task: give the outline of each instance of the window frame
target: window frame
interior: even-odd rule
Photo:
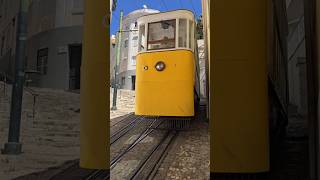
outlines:
[[[0,56],[1,58],[4,54],[5,48],[5,40],[6,42],[5,38],[6,39],[4,35],[1,37],[1,43],[0,47],[1,45],[0,50]]]
[[[196,38],[195,36],[196,28],[196,23],[194,18],[189,17],[185,17],[179,16],[180,17],[164,18],[160,18],[155,21],[144,21],[138,22],[138,53],[136,54],[152,52],[164,51],[169,50],[167,51],[178,50],[188,50],[194,52],[195,52],[195,42]],[[149,24],[156,23],[158,23],[162,21],[169,21],[171,20],[175,20],[175,47],[173,48],[166,48],[148,49],[149,31]],[[179,24],[180,19],[185,19],[187,22],[187,47],[179,47],[179,33],[180,29]],[[192,22],[193,26],[191,32],[193,33],[191,36],[191,40],[194,39],[191,43],[191,47],[189,47],[189,40],[190,42],[189,33],[190,29],[189,27],[190,21]],[[145,32],[141,33],[140,28],[140,26],[144,26],[144,31]],[[142,34],[144,34],[144,41],[142,41]],[[142,49],[141,45],[145,47]]]
[[[195,26],[195,22],[189,19],[188,22],[188,37],[189,35],[188,40],[188,48],[192,50],[193,51],[194,51],[194,47],[195,39],[194,34],[195,36],[195,28],[194,30]],[[191,25],[190,23],[191,21]],[[191,29],[191,33],[190,31]]]
[[[42,75],[46,75],[48,71],[48,66],[49,52],[49,48],[41,48],[43,49],[38,49],[37,52],[37,61],[36,68],[38,72]],[[46,57],[46,61],[43,61],[42,57]],[[44,52],[46,53],[41,53]],[[40,63],[41,60],[41,65]]]
[[[128,48],[129,44],[129,42],[128,38],[124,40],[124,48]]]
[[[131,63],[132,65],[136,65],[136,58],[137,60],[136,55],[133,56],[131,56]]]
[[[188,23],[189,19],[187,18],[178,18],[177,21],[178,19],[177,24],[178,24],[177,33],[178,37],[177,44],[177,49],[183,49],[188,48]],[[186,37],[185,35],[186,46],[182,46],[180,47],[179,45],[180,41],[179,43],[180,31],[180,22],[181,20],[185,20],[186,30],[185,29]]]
[[[137,47],[139,43],[139,36],[135,35],[134,35],[131,40],[132,41],[132,45],[133,47]]]
[[[176,41],[177,41],[176,37],[177,33],[176,35],[177,27],[176,28],[177,24],[177,18],[173,19],[170,19],[164,20],[153,22],[145,23],[148,24],[147,27],[147,34],[146,47],[146,51],[154,51],[166,49],[174,49],[178,48],[176,46]],[[149,36],[150,24],[154,24],[163,22],[164,21],[174,21],[175,26],[174,29],[174,47],[169,47],[169,48],[167,47],[163,48],[149,49]]]
[[[138,24],[138,32],[139,30],[138,37],[138,53],[143,52],[147,51],[146,50],[146,36],[147,30],[146,32],[147,24],[148,23],[141,23],[143,24]],[[140,27],[143,26],[144,26],[144,32],[142,32],[144,33],[140,32]],[[144,42],[142,39],[142,35],[143,33],[144,35]],[[142,48],[141,46],[143,46],[143,50]]]

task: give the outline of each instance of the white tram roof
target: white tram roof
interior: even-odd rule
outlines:
[[[169,11],[156,13],[152,14],[145,15],[138,18],[137,22],[139,23],[137,24],[142,24],[146,23],[157,22],[165,20],[175,19],[180,18],[188,19],[194,21],[195,19],[193,12],[189,10],[185,9],[179,9],[177,10]]]

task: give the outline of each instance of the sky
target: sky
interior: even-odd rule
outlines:
[[[119,28],[120,10],[123,10],[125,16],[131,12],[138,9],[142,9],[144,4],[145,5],[149,8],[154,9],[161,11],[165,11],[179,9],[187,9],[193,11],[198,18],[200,16],[202,12],[201,7],[201,0],[118,0],[116,9],[113,13],[112,18],[110,31],[110,35],[115,34],[118,30]]]

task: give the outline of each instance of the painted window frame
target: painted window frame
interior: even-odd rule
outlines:
[[[150,22],[146,24],[148,24],[147,29],[147,39],[146,41],[147,45],[146,43],[147,47],[146,45],[146,51],[153,51],[157,50],[170,49],[174,49],[178,46],[176,46],[177,37],[176,39],[177,35],[177,19],[166,19],[168,20],[163,20],[155,22]],[[157,48],[153,49],[149,49],[149,38],[150,38],[149,36],[150,24],[155,24],[163,22],[164,21],[174,21],[175,26],[174,29],[174,47]]]
[[[38,49],[37,52],[37,57],[36,68],[38,72],[42,75],[46,75],[48,71],[48,66],[49,52],[49,48],[41,48],[43,49]],[[43,58],[46,57],[46,60],[41,59]],[[44,54],[42,54],[40,53],[44,52]]]

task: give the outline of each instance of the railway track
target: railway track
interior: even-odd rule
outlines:
[[[113,169],[116,164],[116,163],[120,161],[123,156],[131,150],[140,142],[143,140],[158,127],[164,122],[162,121],[158,122],[154,127],[154,125],[157,121],[159,119],[155,118],[145,130],[139,134],[137,138],[135,138],[135,140],[115,157],[116,158],[113,158],[110,164],[110,168]]]
[[[159,132],[164,136],[156,144],[152,145],[152,149],[145,154],[140,154],[140,156],[144,156],[140,162],[137,168],[130,173],[129,177],[124,178],[127,179],[136,180],[151,179],[155,176],[158,169],[162,161],[166,156],[168,152],[170,146],[178,134],[178,131],[170,129],[163,131],[165,129],[161,127]],[[115,168],[118,163],[131,151],[142,141],[149,135],[155,131],[162,125],[167,121],[155,118],[148,128],[140,134],[138,136],[126,149],[119,153],[116,157],[111,160],[110,166],[111,172]]]
[[[110,145],[111,145],[121,138],[122,137],[139,124],[143,121],[144,117],[142,116],[133,116],[131,117],[132,116],[128,117],[131,119],[129,121],[130,123],[126,125],[111,135],[110,140]]]
[[[134,179],[136,180],[149,179],[154,177],[156,173],[158,168],[168,152],[169,147],[174,140],[178,133],[176,130],[169,129],[165,130],[160,128],[163,124],[165,126],[165,120],[157,117],[153,117],[150,122],[144,130],[129,144],[112,159],[110,163],[110,170],[115,169],[116,164],[120,162],[127,153],[131,151],[142,141],[152,133],[159,129],[163,136],[156,145],[152,145],[152,149],[145,154],[142,160],[139,165],[130,175],[127,179]],[[67,168],[52,176],[51,180],[71,180],[75,179],[90,180],[103,180],[110,179],[110,171],[102,170],[93,170],[83,169],[79,167],[79,160],[74,163]],[[146,118],[143,116],[132,116],[130,115],[120,120],[117,124],[127,121],[130,123],[122,127],[114,133],[111,137],[110,142],[110,146],[121,138],[142,122]]]
[[[130,114],[119,117],[118,117],[115,119],[119,118],[120,120],[112,124],[110,127],[113,127],[118,125],[124,122],[129,118],[135,115],[133,114],[135,113],[130,113]]]
[[[110,175],[110,172],[105,170],[94,170],[84,169],[79,167],[79,161],[77,160],[71,165],[67,168],[51,177],[50,180],[92,180],[101,180],[105,178],[107,178],[108,179]]]
[[[174,130],[169,130],[171,131],[166,132],[166,134],[156,146],[148,153],[146,157],[139,166],[134,172],[130,178],[130,180],[136,180],[151,179],[155,176],[157,171],[163,160],[166,156],[168,152],[169,148],[169,147],[177,136],[178,132]]]
[[[82,179],[85,180],[106,180],[110,179],[110,172],[105,170],[96,170],[94,171],[84,178]]]
[[[144,117],[139,116],[141,117],[131,116],[126,117],[132,119],[132,122],[122,128],[114,133],[111,137],[110,145],[111,145],[122,137],[135,127],[140,123],[143,121]],[[154,130],[152,129],[151,129],[156,121],[156,119],[154,119],[150,125],[145,129],[133,143],[129,145],[124,152],[120,153],[117,157],[113,159],[111,164],[115,164],[116,162],[120,160],[123,155],[146,137],[149,134]],[[81,179],[88,180],[105,180],[110,179],[110,172],[103,170],[94,170],[83,178]],[[120,121],[128,120],[125,118]]]

